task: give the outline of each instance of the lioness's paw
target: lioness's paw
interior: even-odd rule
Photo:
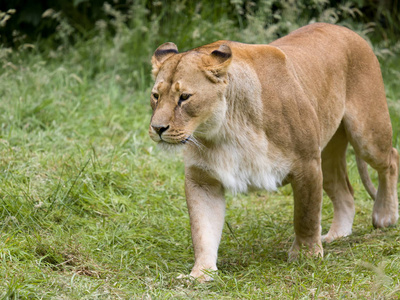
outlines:
[[[193,271],[188,275],[180,274],[176,279],[180,280],[184,280],[188,282],[192,282],[196,281],[200,283],[204,283],[209,282],[214,280],[215,279],[211,276],[212,274],[212,272],[217,272],[215,271],[211,271],[203,270],[205,271],[193,272]]]
[[[373,212],[372,220],[373,222],[373,226],[376,228],[382,228],[394,225],[397,223],[399,216],[397,211],[391,212],[393,211],[387,212],[382,210],[382,211],[377,210]]]
[[[189,284],[193,283],[196,279],[193,277],[189,275],[181,274],[177,276],[176,279],[183,282],[187,284]]]
[[[329,233],[325,235],[322,235],[321,237],[321,241],[324,242],[328,242],[328,243],[332,242],[335,238],[329,235]]]
[[[330,230],[326,235],[322,235],[321,238],[322,241],[325,242],[329,243],[337,239],[348,236],[353,232],[351,230],[347,231],[339,232],[332,231]]]
[[[295,238],[295,240],[289,252],[289,256],[288,261],[291,262],[297,259],[301,254],[306,256],[313,257],[320,256],[318,257],[323,257],[323,249],[322,245],[320,241],[319,242],[314,244],[310,244],[307,246],[304,244],[299,244]]]

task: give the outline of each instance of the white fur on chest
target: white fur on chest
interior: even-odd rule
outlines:
[[[196,151],[187,151],[185,154],[185,162],[190,165],[195,165],[207,171],[214,177],[221,182],[225,189],[233,193],[246,192],[250,189],[264,189],[268,191],[275,191],[289,172],[289,164],[281,155],[269,152],[267,139],[263,139],[255,143],[224,143],[212,149],[207,149],[200,152]]]

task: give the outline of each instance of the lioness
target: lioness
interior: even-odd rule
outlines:
[[[397,150],[392,147],[392,131],[379,64],[372,50],[362,38],[350,30],[340,26],[318,23],[303,27],[268,45],[252,45],[229,41],[218,41],[180,54],[174,43],[166,43],[157,48],[152,58],[153,72],[155,82],[151,95],[152,116],[149,131],[151,138],[162,146],[175,147],[184,146],[185,184],[195,258],[195,263],[190,275],[201,280],[210,280],[203,270],[216,270],[217,253],[224,221],[225,202],[224,191],[245,192],[250,189],[276,190],[282,184],[291,183],[294,196],[294,224],[295,238],[289,253],[289,259],[295,259],[301,247],[307,249],[307,253],[323,255],[321,239],[321,206],[323,188],[333,202],[334,216],[330,230],[322,239],[328,241],[351,234],[355,211],[353,193],[346,170],[346,149],[349,141],[355,150],[358,168],[365,187],[375,201],[372,216],[373,225],[379,228],[395,224],[398,219],[398,199],[396,186],[398,177],[399,157]],[[375,190],[368,175],[366,162],[372,166],[379,174],[379,189]]]

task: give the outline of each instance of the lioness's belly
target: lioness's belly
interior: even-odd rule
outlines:
[[[249,190],[264,189],[268,191],[275,191],[287,174],[286,170],[275,168],[269,163],[260,158],[250,163],[247,161],[239,161],[232,165],[226,166],[228,165],[221,164],[213,170],[214,176],[221,182],[225,189],[226,189],[233,193],[247,192]]]
[[[236,143],[228,145],[222,145],[206,152],[193,152],[185,153],[185,160],[187,164],[197,166],[206,171],[213,177],[222,183],[225,189],[233,193],[247,192],[248,190],[259,189],[264,189],[268,191],[275,191],[289,172],[290,168],[290,163],[277,153],[268,153],[268,144],[266,140],[255,145],[250,145],[246,148],[241,147],[241,143]]]

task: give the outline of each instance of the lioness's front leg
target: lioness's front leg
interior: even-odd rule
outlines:
[[[303,248],[308,253],[323,256],[323,250],[321,242],[321,215],[322,193],[322,181],[321,158],[306,162],[300,162],[291,180],[294,196],[294,221],[295,239],[289,253],[289,260],[295,260],[301,248]]]
[[[201,281],[208,281],[212,278],[203,272],[205,270],[217,270],[216,261],[217,263],[217,254],[223,228],[225,211],[225,206],[224,191],[221,184],[216,180],[210,177],[201,169],[194,167],[188,167],[185,171],[185,185],[187,204],[190,217],[191,231],[195,257],[195,264],[189,276],[197,278]]]

